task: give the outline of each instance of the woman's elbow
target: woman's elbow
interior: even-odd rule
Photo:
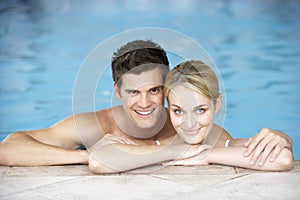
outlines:
[[[292,169],[293,169],[294,159],[293,160],[293,155],[292,151],[286,148],[284,148],[275,162],[277,162],[279,165],[279,171],[288,171]]]
[[[101,163],[95,160],[90,160],[89,163],[89,169],[92,173],[99,174],[108,174],[117,173],[120,172],[116,170],[108,167]]]
[[[14,165],[14,161],[7,151],[7,149],[6,149],[4,144],[2,143],[4,142],[0,142],[0,167],[1,165],[4,166],[12,166]]]

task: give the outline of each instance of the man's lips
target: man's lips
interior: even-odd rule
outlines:
[[[155,109],[150,109],[152,110],[142,111],[134,110],[135,112],[136,113],[141,116],[146,117],[150,115],[154,112]]]

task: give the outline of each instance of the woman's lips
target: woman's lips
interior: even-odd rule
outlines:
[[[181,129],[184,134],[190,135],[194,135],[198,133],[200,129],[201,128],[198,128],[194,129]]]

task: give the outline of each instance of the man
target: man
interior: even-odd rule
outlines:
[[[124,168],[117,166],[114,167],[104,166],[106,162],[109,165],[118,165],[118,160],[125,152],[109,145],[106,146],[113,149],[103,149],[103,145],[97,144],[105,134],[106,137],[113,136],[113,140],[119,140],[126,141],[128,138],[128,143],[153,144],[160,142],[165,138],[170,137],[175,134],[175,132],[169,120],[168,114],[163,106],[163,99],[162,88],[164,79],[164,75],[168,70],[168,60],[165,51],[158,45],[150,41],[137,40],[128,43],[115,52],[112,61],[112,67],[114,82],[114,92],[123,102],[123,106],[118,106],[95,112],[78,114],[68,117],[48,128],[37,130],[22,132],[14,132],[7,136],[0,144],[0,164],[11,166],[29,166],[75,164],[89,164],[91,170],[97,173],[102,173],[122,171],[150,164],[146,156],[136,156],[142,149],[132,145],[127,153],[131,155],[132,159],[145,160],[139,165],[134,165]],[[252,140],[245,144],[248,148],[248,152],[247,156],[251,155],[255,163],[260,158],[266,160],[272,151],[275,160],[283,148],[291,148],[292,143],[289,137],[282,133],[268,129],[263,129]],[[158,161],[170,160],[178,157],[188,147],[181,145],[174,145],[176,149],[173,147],[162,149],[158,152],[156,147],[149,151],[147,155],[150,157],[162,156]],[[200,147],[193,147],[186,152],[183,157],[190,157],[200,153],[203,149]],[[95,156],[91,155],[85,150],[76,150],[84,146],[88,149],[93,146],[92,150],[95,152],[100,149],[100,153]],[[229,134],[224,140],[232,138]],[[99,164],[99,161],[103,161],[103,165]]]

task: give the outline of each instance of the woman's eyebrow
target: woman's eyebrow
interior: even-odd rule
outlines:
[[[203,107],[207,107],[209,105],[205,104],[201,104],[203,105],[196,106],[194,109],[202,108]]]
[[[176,107],[178,108],[182,108],[180,106],[173,104],[169,105],[171,106]]]
[[[194,107],[194,109],[202,108],[203,107],[207,107],[208,105],[207,104],[204,104]],[[172,104],[170,105],[178,108],[182,108],[181,107],[175,104]]]

